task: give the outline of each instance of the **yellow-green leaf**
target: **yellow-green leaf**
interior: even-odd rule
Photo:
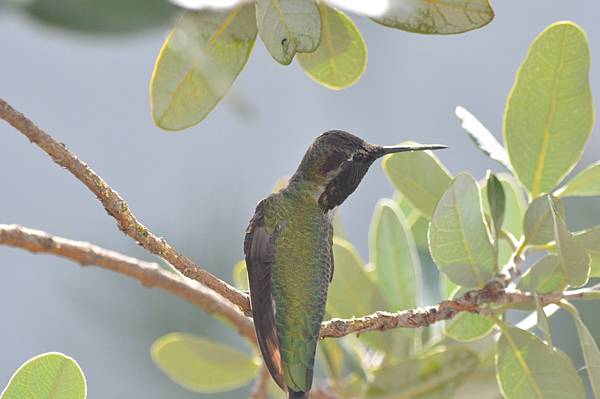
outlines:
[[[284,65],[290,64],[296,52],[314,52],[320,44],[321,24],[321,17],[315,0],[256,0],[256,17],[259,33],[266,47],[274,59]]]
[[[206,9],[186,12],[166,39],[157,59],[151,82],[151,105],[154,122],[160,127],[166,130],[181,130],[201,122],[225,95],[244,66],[254,45],[257,31],[253,4],[243,3],[228,9]]]
[[[390,2],[387,9],[382,15],[372,18],[377,22],[386,26],[412,32],[426,34],[455,34],[479,28],[491,22],[494,17],[494,12],[488,0],[399,0]]]
[[[233,271],[233,277],[234,285],[240,290],[245,291],[249,291],[249,286],[246,263],[243,259],[235,265]]]
[[[450,184],[452,178],[450,174],[437,158],[431,151],[418,151],[408,153],[388,155],[383,160],[382,165],[387,176],[396,189],[410,201],[412,205],[420,211],[425,217],[430,218],[435,208],[438,201]],[[404,145],[417,144],[412,142],[403,143]]]
[[[421,303],[421,266],[413,239],[402,212],[397,204],[391,200],[381,200],[376,206],[372,221],[370,235],[370,248],[371,260],[374,266],[378,285],[392,310],[402,310],[414,308]]]
[[[324,3],[319,3],[322,22],[321,41],[319,46],[314,52],[298,54],[298,61],[308,76],[323,86],[337,90],[351,86],[359,80],[367,67],[367,48],[360,32],[352,20],[344,13],[328,6]]]
[[[545,312],[544,308],[541,304],[537,295],[535,298],[536,308],[537,322],[537,326],[543,333],[549,346],[554,347],[552,339],[551,330],[548,318]]]
[[[563,187],[557,191],[556,195],[560,197],[575,196],[596,196],[600,195],[600,162],[593,163],[595,164],[590,165],[579,173]]]
[[[429,232],[429,245],[431,254],[438,267],[452,282],[465,287],[483,287],[492,277],[495,272],[495,254],[484,219],[479,186],[473,177],[464,173],[457,176],[440,200],[432,217]]]
[[[84,374],[75,360],[61,353],[50,352],[39,355],[25,362],[13,375],[4,391],[0,395],[0,399],[85,399],[87,394],[87,388]]]
[[[170,333],[160,338],[152,345],[151,352],[154,361],[162,371],[166,373],[172,380],[191,391],[205,393],[219,392],[231,390],[247,384],[256,376],[261,366],[258,360],[249,355],[219,343],[204,338],[182,333]]]
[[[505,399],[581,399],[585,398],[584,386],[568,356],[559,350],[548,346],[532,333],[512,327],[504,326],[497,346],[496,365],[498,382]]]
[[[586,35],[579,26],[570,22],[561,22],[550,25],[533,42],[525,60],[518,71],[514,85],[508,98],[504,119],[504,136],[511,163],[519,179],[535,199],[540,193],[548,192],[567,175],[579,160],[593,125],[594,113],[589,82],[590,55]]]

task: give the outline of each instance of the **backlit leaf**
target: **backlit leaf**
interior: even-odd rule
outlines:
[[[162,371],[166,373],[171,379],[180,385],[194,392],[208,393],[228,391],[247,384],[256,376],[261,367],[258,361],[249,355],[219,343],[204,338],[182,333],[170,333],[160,338],[152,345],[151,352],[154,361]]]
[[[563,187],[555,194],[561,197],[576,196],[596,196],[600,195],[600,161],[587,167],[579,173]]]
[[[75,360],[61,353],[50,352],[39,355],[25,362],[13,375],[4,391],[0,395],[0,399],[85,399],[87,394],[86,380],[84,374]]]
[[[151,104],[153,120],[160,127],[166,130],[181,130],[201,122],[225,95],[244,66],[254,45],[257,31],[253,4],[243,3],[228,9],[208,9],[186,12],[165,41],[157,59],[151,82]]]
[[[517,286],[521,291],[531,291],[543,294],[555,291],[560,291],[567,287],[567,279],[561,267],[559,258],[555,255],[550,254],[542,258],[538,261],[529,269],[524,273]]]
[[[234,284],[239,290],[244,291],[248,291],[249,287],[247,271],[246,264],[244,260],[242,260],[235,265],[233,271],[233,278]]]
[[[508,99],[504,121],[504,136],[511,163],[519,179],[535,199],[541,193],[548,192],[567,175],[579,159],[592,128],[594,116],[589,79],[590,56],[586,36],[582,29],[572,22],[559,22],[549,26],[533,41],[526,58],[518,71],[514,85]]]
[[[461,342],[470,342],[482,338],[491,333],[494,327],[494,322],[489,318],[478,314],[466,312],[461,312],[451,319],[444,322],[444,333],[451,338]],[[464,288],[456,289],[451,298],[456,298],[465,294],[469,290]]]
[[[314,52],[320,44],[321,24],[321,17],[315,0],[256,0],[256,17],[259,33],[266,47],[274,59],[285,65],[290,64],[296,52]]]
[[[590,277],[600,277],[600,226],[597,226],[582,232],[576,234],[575,238],[585,249],[591,259],[591,265],[590,263],[591,272]]]
[[[352,20],[344,13],[328,6],[322,2],[319,7],[322,20],[321,41],[319,47],[312,53],[298,53],[298,61],[308,76],[323,86],[337,90],[351,86],[359,80],[367,67],[367,48],[360,32]]]
[[[455,34],[479,28],[489,23],[494,18],[494,13],[488,0],[402,0],[400,1],[388,2],[388,8],[382,15],[372,18],[377,22],[386,26],[412,32],[426,34]]]

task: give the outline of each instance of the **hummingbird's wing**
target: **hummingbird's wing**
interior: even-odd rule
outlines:
[[[255,214],[251,220],[246,232],[244,243],[244,250],[249,280],[252,313],[259,345],[265,363],[275,381],[282,389],[287,390],[284,381],[280,345],[275,324],[271,282],[271,269],[274,258],[274,241],[276,233],[269,235],[266,230],[264,222],[264,200],[257,205]]]

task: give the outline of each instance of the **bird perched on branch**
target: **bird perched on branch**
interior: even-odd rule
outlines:
[[[272,377],[281,388],[288,392],[289,398],[308,399],[312,383],[315,352],[325,308],[328,287],[334,272],[331,214],[357,187],[373,162],[384,155],[401,152],[440,149],[446,147],[441,145],[382,146],[370,144],[351,134],[338,130],[325,132],[317,138],[307,150],[297,170],[283,189],[260,201],[246,231],[244,249],[248,273],[253,319],[260,349],[265,363]]]

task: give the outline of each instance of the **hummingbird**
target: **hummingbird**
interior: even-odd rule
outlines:
[[[325,309],[328,287],[334,271],[332,213],[355,190],[373,162],[386,154],[447,148],[441,145],[384,146],[371,144],[347,132],[333,129],[318,136],[306,152],[298,168],[285,187],[260,201],[246,231],[244,242],[244,250],[249,282],[252,315],[259,347],[265,364],[275,382],[288,394],[288,399],[308,399],[312,384],[315,353]]]

